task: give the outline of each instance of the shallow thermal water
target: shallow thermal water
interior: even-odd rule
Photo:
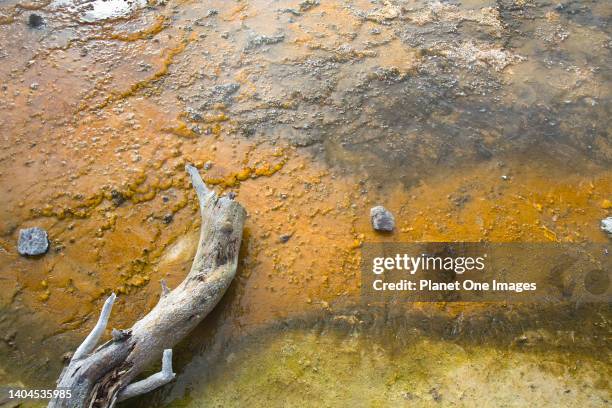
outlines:
[[[539,309],[535,317],[532,310],[489,310],[484,313],[460,315],[450,320],[446,311],[401,311],[369,307],[330,311],[281,321],[235,340],[217,335],[207,347],[208,352],[185,365],[182,375],[173,386],[135,402],[133,406],[212,407],[355,406],[359,407],[418,406],[450,406],[473,407],[475,401],[486,407],[508,406],[513,407],[605,406],[609,400],[610,361],[597,357],[593,350],[606,348],[605,328],[591,318],[606,309],[572,307],[566,308]],[[597,329],[584,331],[588,324]]]
[[[392,332],[378,333],[375,325],[361,325],[356,316],[347,327],[328,323],[359,303],[360,245],[373,241],[610,242],[598,223],[612,212],[612,142],[610,136],[610,26],[612,7],[608,1],[326,1],[34,1],[6,0],[0,3],[0,339],[0,386],[52,386],[62,368],[62,355],[75,347],[93,325],[104,298],[113,291],[120,295],[109,326],[127,328],[157,302],[160,278],[175,287],[188,271],[198,234],[197,204],[183,167],[194,162],[207,183],[223,193],[233,191],[249,213],[237,279],[218,308],[175,352],[176,382],[129,406],[271,405],[320,406],[313,395],[328,398],[330,406],[355,405],[349,398],[360,388],[368,406],[463,403],[460,396],[494,407],[512,393],[526,399],[534,386],[561,395],[566,406],[602,406],[609,397],[610,341],[609,303],[582,306],[577,314],[560,305],[556,310],[529,310],[529,318],[521,321],[520,308],[502,312],[506,342],[484,316],[498,312],[493,304],[407,304],[400,312],[422,311],[419,324],[406,319],[406,327],[419,327],[406,345]],[[51,252],[39,258],[21,258],[16,251],[18,230],[35,225],[49,231]],[[369,208],[383,203],[399,220],[393,235],[377,236],[369,225]],[[475,330],[471,339],[450,337],[440,327],[453,327],[457,319]],[[505,388],[495,397],[481,391],[498,377]],[[463,372],[471,374],[460,395],[449,388]],[[544,347],[518,347],[512,339],[530,343],[534,333]],[[27,25],[32,12],[44,18],[38,28]],[[307,316],[305,325],[282,326],[298,316]],[[344,393],[323,388],[332,379]],[[386,312],[373,310],[371,320],[384,318]],[[422,377],[429,369],[436,373],[436,381]],[[548,405],[552,396],[534,391]],[[501,359],[513,367],[491,367]],[[549,273],[545,264],[530,273]],[[282,354],[288,343],[296,353]]]

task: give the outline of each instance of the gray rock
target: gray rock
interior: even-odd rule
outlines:
[[[394,230],[395,226],[395,220],[393,214],[383,207],[381,206],[377,206],[370,209],[371,220],[373,228],[377,231],[382,231],[389,232]]]
[[[44,24],[44,20],[42,16],[41,16],[37,14],[33,13],[29,15],[28,22],[28,26],[32,28],[37,28],[43,25]]]
[[[224,84],[216,85],[202,90],[198,92],[198,100],[202,100],[204,101],[198,108],[190,107],[187,108],[187,112],[191,120],[198,121],[203,121],[202,111],[205,111],[217,104],[222,104],[229,105],[233,103],[234,94],[240,89],[240,83],[226,83]]]
[[[32,256],[44,254],[48,251],[49,245],[48,236],[46,231],[38,227],[32,227],[34,228],[21,229],[19,233],[18,248],[18,252],[22,255],[27,255]]]
[[[612,237],[612,216],[601,220],[601,229],[605,232],[611,237]]]
[[[300,11],[306,11],[314,7],[320,5],[319,0],[303,0],[299,5]]]
[[[271,45],[276,44],[282,42],[285,38],[285,34],[279,34],[274,36],[256,35],[251,35],[249,39],[245,48],[246,50],[250,50],[264,45]]]

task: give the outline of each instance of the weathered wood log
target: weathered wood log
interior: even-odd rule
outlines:
[[[173,379],[171,348],[188,334],[212,310],[222,297],[235,275],[244,222],[247,213],[231,196],[219,197],[212,191],[207,189],[196,168],[188,165],[186,169],[190,176],[199,201],[202,221],[199,244],[190,272],[179,286],[170,292],[162,282],[162,294],[156,306],[129,330],[113,330],[113,339],[93,350],[105,329],[115,298],[114,293],[107,299],[98,322],[90,334],[76,352],[58,380],[58,389],[70,390],[71,398],[53,398],[49,404],[49,408],[68,407],[80,408],[89,407],[113,407],[117,401],[147,392]],[[164,358],[161,372],[132,384],[133,379],[161,356],[163,351]]]

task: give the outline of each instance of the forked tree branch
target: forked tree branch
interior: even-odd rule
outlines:
[[[53,398],[49,404],[50,408],[64,407],[77,408],[91,407],[104,408],[113,407],[117,401],[150,391],[172,380],[174,376],[172,369],[172,347],[186,336],[217,304],[235,276],[244,222],[246,214],[242,206],[233,200],[233,196],[219,197],[206,187],[196,168],[188,165],[186,169],[190,176],[199,201],[202,222],[199,243],[190,272],[179,286],[170,291],[162,282],[162,294],[158,303],[149,313],[127,330],[113,330],[113,339],[94,350],[106,326],[115,298],[114,293],[106,300],[97,324],[78,349],[58,380],[58,388],[71,391],[71,398]],[[143,380],[132,383],[134,379],[163,353],[162,371]]]

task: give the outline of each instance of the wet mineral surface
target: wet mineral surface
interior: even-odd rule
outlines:
[[[479,320],[500,307],[486,304],[407,305],[407,310],[423,310],[428,324],[394,359],[385,354],[397,349],[392,331],[375,334],[367,324],[351,341],[346,331],[324,323],[358,304],[360,245],[375,241],[610,242],[599,222],[612,214],[612,141],[610,137],[610,59],[612,6],[606,1],[301,1],[6,1],[0,4],[0,379],[2,386],[52,387],[63,365],[62,354],[73,350],[93,326],[104,298],[113,291],[119,295],[109,326],[125,329],[157,303],[161,279],[176,287],[188,270],[198,237],[197,203],[183,167],[188,162],[197,166],[206,182],[222,194],[235,193],[248,212],[238,277],[217,311],[177,348],[175,367],[180,380],[146,399],[125,405],[177,404],[245,406],[249,393],[228,397],[230,390],[255,389],[262,405],[282,406],[283,394],[294,407],[328,382],[325,376],[356,390],[372,380],[371,406],[428,401],[450,404],[460,397],[416,377],[442,365],[449,382],[462,371],[479,389],[492,381],[474,373],[502,359],[531,378],[537,377],[572,406],[601,406],[610,396],[609,369],[610,310],[607,302],[588,306],[578,315],[560,307],[555,316],[531,309],[531,333],[502,312],[514,340],[540,330],[549,343],[574,334],[547,355],[545,349],[531,353],[498,340],[489,320]],[[307,377],[294,394],[277,392],[280,380],[295,384],[303,374],[288,375],[273,357],[288,342],[295,345],[299,359],[317,359],[325,375]],[[28,259],[17,252],[19,230],[37,226],[48,231],[49,253]],[[395,215],[394,233],[378,235],[370,225],[370,208],[381,204]],[[444,336],[440,329],[459,319],[474,327],[478,344]],[[313,333],[302,327],[284,333],[277,324],[304,315],[328,328]],[[502,380],[515,373],[492,367],[507,391],[523,395],[518,383]],[[466,392],[465,399],[494,405],[482,391]],[[342,395],[323,394],[331,406],[351,405]],[[264,368],[268,377],[253,378],[249,364]],[[542,375],[542,361],[549,357],[557,368]],[[233,351],[246,366],[239,369],[229,357]],[[398,370],[400,386],[386,385]],[[563,323],[553,328],[543,326],[551,318]],[[423,355],[421,366],[415,368],[414,353]],[[352,353],[338,357],[349,340]],[[545,263],[531,273],[549,273]],[[329,364],[340,358],[345,371]],[[206,360],[221,352],[226,360]],[[197,378],[206,369],[216,375]],[[540,404],[555,406],[553,398]]]

